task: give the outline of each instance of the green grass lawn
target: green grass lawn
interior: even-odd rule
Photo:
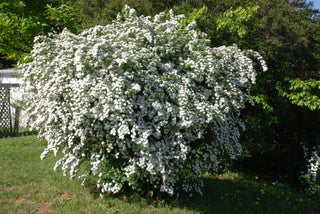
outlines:
[[[45,141],[32,135],[14,138],[0,139],[0,214],[33,213],[117,213],[211,213],[305,213],[320,213],[319,200],[310,197],[302,193],[292,191],[287,185],[276,183],[267,183],[256,177],[245,176],[238,173],[226,173],[222,175],[208,175],[204,176],[205,187],[203,197],[196,195],[191,198],[183,197],[169,201],[147,199],[136,196],[109,197],[99,198],[92,188],[80,186],[81,180],[71,180],[60,172],[54,172],[53,169],[56,158],[51,154],[42,162],[39,157],[45,146]]]

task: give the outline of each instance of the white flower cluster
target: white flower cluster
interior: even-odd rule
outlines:
[[[181,190],[191,192],[200,192],[201,182],[199,178],[204,172],[215,169],[217,165],[217,154],[226,153],[234,158],[241,153],[241,146],[238,142],[239,130],[243,125],[239,118],[239,109],[244,107],[251,84],[255,82],[256,73],[253,67],[253,61],[242,51],[235,46],[211,48],[205,34],[196,31],[194,21],[184,28],[180,24],[183,16],[161,13],[153,17],[138,17],[133,9],[127,7],[123,16],[119,15],[115,21],[105,26],[97,26],[76,35],[64,30],[60,35],[40,36],[36,38],[30,62],[20,66],[24,79],[30,124],[48,141],[48,146],[40,157],[44,158],[48,152],[61,152],[65,155],[55,164],[72,177],[76,175],[78,167],[81,163],[88,160],[91,164],[91,171],[99,176],[98,186],[102,193],[108,192],[117,193],[126,185],[134,189],[143,188],[156,189],[171,195]]]
[[[308,173],[311,175],[311,179],[314,183],[316,181],[317,175],[319,169],[320,163],[320,158],[319,151],[313,151],[311,157],[309,161],[310,165],[308,169]]]
[[[307,172],[306,173],[303,177],[304,177],[306,182],[308,185],[307,190],[308,190],[310,194],[320,193],[319,175],[320,163],[320,147],[318,146],[316,146],[309,150],[304,146],[303,148],[304,150],[304,156],[308,162],[307,168]]]

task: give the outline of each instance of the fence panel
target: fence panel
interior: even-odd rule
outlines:
[[[0,137],[4,137],[8,136],[12,134],[12,121],[10,103],[10,87],[5,85],[0,85]]]

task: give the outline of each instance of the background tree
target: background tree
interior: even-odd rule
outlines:
[[[65,3],[74,8],[78,12],[76,13],[77,27],[78,33],[85,29],[93,27],[97,25],[105,25],[109,23],[116,18],[117,15],[125,5],[129,6],[136,9],[138,15],[154,15],[158,13],[166,10],[170,8],[183,2],[182,0],[165,0],[161,1],[153,0],[138,0],[140,1],[132,0],[111,0],[107,1],[103,0],[66,0]]]
[[[0,2],[0,54],[2,58],[0,62],[2,62],[2,67],[7,66],[12,66],[17,60],[22,60],[24,56],[30,52],[33,46],[33,39],[36,35],[43,34],[47,34],[50,32],[59,32],[65,27],[73,28],[73,11],[70,6],[65,5],[59,0],[5,0]],[[5,60],[3,58],[9,59],[12,61]]]

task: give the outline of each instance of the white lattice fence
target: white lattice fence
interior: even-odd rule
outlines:
[[[19,124],[19,120],[20,108],[17,107],[16,100],[19,99],[19,95],[16,90],[20,83],[19,76],[18,72],[12,69],[1,69],[0,72],[0,137],[5,137],[10,135],[14,135],[18,134]]]
[[[0,85],[0,137],[3,137],[11,135],[13,133],[12,126],[11,110],[10,105],[10,87],[6,85]]]

